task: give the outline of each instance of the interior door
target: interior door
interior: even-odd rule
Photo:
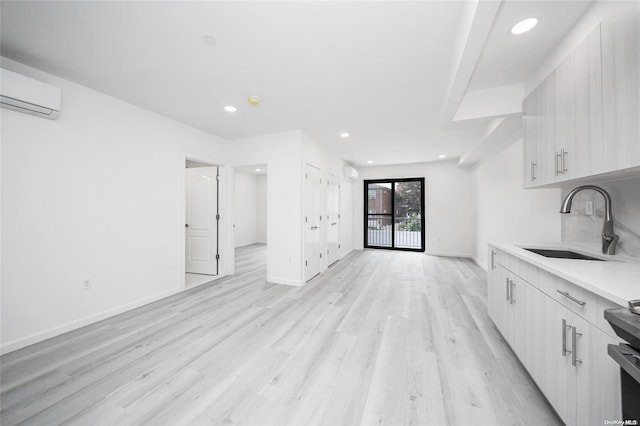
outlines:
[[[217,251],[218,247],[217,230],[217,183],[218,167],[186,168],[186,272],[211,275],[218,275]]]
[[[308,281],[316,275],[320,273],[320,262],[322,257],[320,240],[321,230],[320,197],[320,189],[321,179],[320,170],[306,163],[305,168],[304,207],[305,221],[305,280]]]
[[[329,174],[327,181],[327,194],[326,192],[327,204],[327,264],[330,265],[337,261],[338,259],[340,245],[339,244],[340,214],[340,181],[338,177]]]

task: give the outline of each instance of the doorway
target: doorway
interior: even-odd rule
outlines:
[[[191,287],[211,281],[219,274],[219,262],[220,258],[219,247],[220,223],[219,198],[219,187],[220,171],[218,166],[198,162],[186,159],[185,183],[185,287]]]
[[[408,178],[400,179],[364,180],[364,247],[397,250],[419,251],[423,252],[425,248],[424,193],[424,178]]]
[[[268,180],[268,165],[264,163],[247,165],[234,165],[234,206],[233,225],[235,253],[235,274],[244,274],[258,269],[263,270],[267,262],[267,202]]]

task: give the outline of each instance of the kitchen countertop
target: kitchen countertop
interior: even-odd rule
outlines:
[[[558,276],[610,301],[626,307],[629,300],[640,299],[640,259],[617,255],[611,256],[594,253],[578,246],[561,245],[557,243],[543,244],[539,243],[525,244],[518,244],[499,242],[490,242],[489,245],[530,263],[550,273]],[[570,250],[601,259],[610,259],[610,261],[598,261],[548,258],[523,249],[523,247],[529,248]]]

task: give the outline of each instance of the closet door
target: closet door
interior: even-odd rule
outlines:
[[[330,265],[338,260],[339,256],[340,214],[340,179],[337,177],[330,174],[329,173],[327,181],[327,190],[326,194],[327,202],[327,218],[326,222],[327,230],[327,265]]]
[[[304,203],[304,231],[305,244],[304,246],[305,268],[305,281],[309,280],[320,273],[322,253],[321,250],[321,227],[322,219],[320,211],[320,191],[321,179],[320,170],[306,163],[305,168]]]

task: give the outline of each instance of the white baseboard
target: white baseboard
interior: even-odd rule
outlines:
[[[339,259],[340,260],[341,260],[345,258],[353,252],[356,250],[353,248],[352,248],[343,254],[342,255]]]
[[[482,262],[475,256],[471,256],[472,260],[481,268],[486,272],[487,270],[487,265],[483,262]]]
[[[425,254],[430,255],[436,256],[451,257],[457,257],[470,258],[474,257],[471,254],[467,253],[463,253],[443,252],[429,252],[425,251]]]
[[[305,283],[299,280],[294,280],[282,278],[274,277],[268,277],[267,281],[271,283],[286,285],[300,287]]]
[[[76,320],[39,332],[8,342],[0,346],[0,354],[5,354],[68,332],[136,308],[165,298],[186,290],[183,288],[178,288],[145,298],[96,314]]]

